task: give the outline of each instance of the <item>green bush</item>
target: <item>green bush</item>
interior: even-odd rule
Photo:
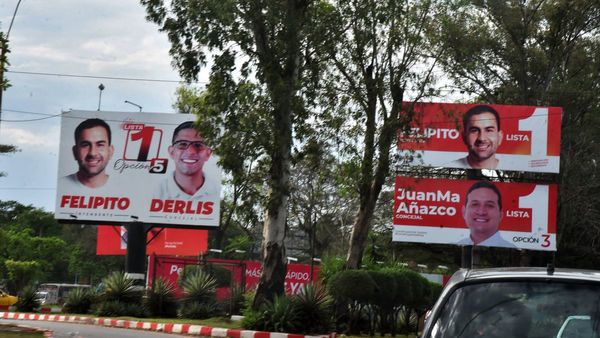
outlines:
[[[143,292],[141,288],[135,285],[135,281],[126,277],[126,274],[122,272],[114,272],[103,280],[103,288],[99,296],[100,303],[93,307],[93,312],[100,316],[124,316],[147,317],[149,313],[142,305]]]
[[[231,288],[228,297],[224,300],[220,302],[219,307],[221,308],[221,312],[231,315],[238,315],[242,314],[244,308],[246,303],[245,292],[244,288],[240,285],[234,284]]]
[[[146,296],[144,299],[144,304],[151,316],[172,318],[177,316],[178,304],[175,294],[175,288],[172,283],[161,278],[159,278],[154,281],[153,288],[146,290]]]
[[[227,268],[219,265],[211,264],[208,268],[209,274],[214,277],[217,283],[217,287],[228,287],[231,285],[232,275],[231,271]]]
[[[373,299],[376,288],[375,283],[367,271],[361,270],[345,270],[332,276],[327,286],[329,293],[336,301],[345,302],[356,302],[360,304],[368,304]]]
[[[217,282],[216,282],[215,278],[200,270],[187,276],[181,283],[183,290],[183,296],[181,300],[182,306],[180,316],[186,318],[202,319],[210,317],[217,313],[218,308],[215,295]]]
[[[284,295],[282,296],[276,296],[273,302],[268,302],[262,305],[258,310],[246,309],[244,319],[241,325],[246,329],[262,331],[279,332],[285,332],[294,333],[299,331],[305,323],[298,313],[291,299]]]
[[[335,275],[344,270],[344,266],[345,262],[337,257],[329,256],[322,259],[320,266],[319,273],[319,281],[324,285],[328,285],[330,279]]]
[[[297,295],[293,299],[293,304],[299,317],[302,321],[299,326],[303,329],[299,333],[310,334],[329,333],[332,329],[332,302],[331,298],[327,293],[324,287],[317,285],[309,284]]]
[[[16,304],[15,303],[15,308],[20,312],[32,312],[40,308],[40,302],[36,295],[37,288],[33,286],[26,286],[18,295],[18,300]]]
[[[347,270],[338,273],[332,276],[327,286],[329,293],[333,298],[335,303],[335,314],[336,330],[342,332],[352,334],[359,333],[364,329],[370,330],[371,322],[368,317],[364,312],[365,308],[372,302],[376,288],[375,282],[368,272],[363,270]]]
[[[103,282],[104,287],[101,292],[100,297],[102,301],[118,301],[127,304],[133,303],[139,305],[141,303],[143,292],[138,285],[137,287],[134,280],[126,277],[126,274],[122,272],[114,272],[104,279]]]
[[[194,302],[192,303],[188,303],[182,306],[180,313],[180,318],[195,319],[204,319],[212,317],[216,313],[218,312],[218,308],[216,303],[206,303]]]
[[[100,303],[93,307],[93,311],[96,315],[106,317],[115,317],[128,316],[142,318],[150,316],[146,308],[139,304],[125,303],[118,301],[105,301]]]
[[[68,294],[66,301],[63,307],[63,310],[68,313],[87,314],[90,310],[94,301],[95,301],[95,296],[93,292],[87,289],[79,288],[75,289]]]

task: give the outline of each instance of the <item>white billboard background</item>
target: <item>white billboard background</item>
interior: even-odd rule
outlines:
[[[198,202],[192,201],[177,202],[185,205],[184,212],[176,211],[172,207],[164,212],[150,212],[151,201],[160,183],[173,174],[174,164],[168,153],[168,147],[171,143],[173,132],[178,125],[186,121],[195,121],[195,115],[155,113],[87,111],[71,111],[64,114],[61,122],[56,209],[55,217],[61,220],[111,222],[126,223],[135,221],[156,224],[164,224],[214,227],[219,225],[220,199],[220,192],[209,200],[214,203],[210,215],[197,213]],[[88,118],[99,118],[105,121],[111,129],[114,152],[106,168],[110,180],[102,187],[93,189],[89,188],[75,189],[62,185],[60,178],[77,172],[79,168],[73,155],[74,131],[79,124]],[[141,140],[133,141],[124,125],[141,125],[153,127],[150,140],[150,133],[146,134],[150,142],[146,161],[137,161],[140,151]],[[214,153],[204,165],[203,170],[207,179],[218,180],[219,188],[221,183],[221,169],[217,164],[218,158]],[[167,159],[165,172],[151,173],[151,168],[163,165],[163,159],[153,163],[154,158]],[[205,140],[210,147],[211,140]]]

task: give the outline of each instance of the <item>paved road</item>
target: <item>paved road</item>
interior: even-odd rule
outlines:
[[[141,337],[158,338],[191,337],[190,336],[153,332],[141,330],[125,329],[99,326],[97,325],[79,324],[60,322],[24,320],[0,319],[0,324],[6,324],[8,323],[52,330],[55,338],[143,338]]]

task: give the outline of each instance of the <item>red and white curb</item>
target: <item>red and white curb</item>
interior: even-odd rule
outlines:
[[[94,318],[82,316],[55,315],[45,314],[33,314],[9,312],[0,312],[0,318],[8,319],[53,321],[79,323],[122,328],[147,330],[152,331],[168,333],[185,334],[205,337],[232,338],[335,338],[335,333],[327,335],[310,336],[299,334],[293,334],[233,329],[214,328],[206,326],[187,324],[161,323],[111,319],[112,318]]]

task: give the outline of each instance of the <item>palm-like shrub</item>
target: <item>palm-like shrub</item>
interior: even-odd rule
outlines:
[[[175,295],[175,288],[172,283],[161,278],[155,280],[152,288],[147,290],[144,302],[145,306],[149,311],[151,316],[170,317],[176,317],[178,304]]]
[[[293,302],[297,313],[302,322],[300,326],[303,333],[309,334],[328,333],[332,328],[332,300],[323,287],[319,285],[308,284],[299,294],[294,297]]]
[[[116,301],[124,303],[132,303],[141,304],[142,297],[143,293],[138,286],[135,285],[135,280],[128,278],[124,272],[114,272],[104,279],[103,282],[104,287],[100,295],[103,301]]]
[[[15,304],[16,309],[20,312],[32,312],[38,309],[41,305],[39,300],[36,296],[36,288],[33,286],[26,286],[18,295],[18,300]]]
[[[306,322],[300,317],[292,300],[285,296],[276,296],[272,303],[268,302],[263,304],[258,310],[253,310],[248,307],[244,313],[245,316],[242,325],[245,329],[276,332],[286,332],[293,333],[298,332]]]
[[[90,310],[95,298],[95,294],[91,291],[83,288],[75,289],[69,293],[66,301],[63,307],[64,311],[70,313],[87,314]]]
[[[181,316],[186,318],[201,319],[208,318],[215,314],[218,308],[216,303],[216,299],[215,295],[217,282],[214,277],[202,271],[198,270],[191,274],[189,274],[181,284],[183,288]]]
[[[95,314],[102,316],[128,316],[143,317],[147,316],[147,311],[142,305],[143,292],[140,287],[135,285],[135,281],[126,277],[126,274],[121,272],[114,272],[103,280],[104,287],[99,297],[101,301],[95,308]]]

